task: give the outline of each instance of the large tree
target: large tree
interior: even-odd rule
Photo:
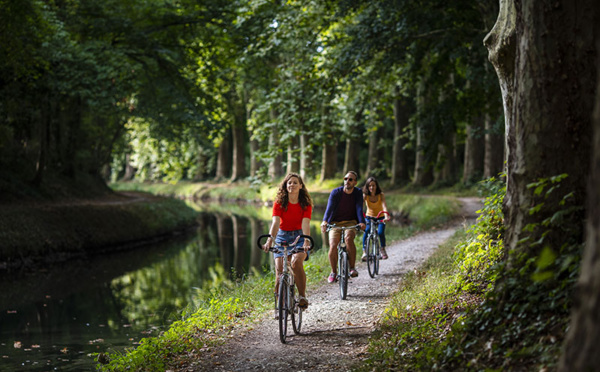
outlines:
[[[582,262],[581,272],[577,286],[577,296],[571,318],[569,330],[565,341],[564,350],[559,366],[559,371],[563,372],[572,371],[592,371],[600,369],[600,355],[597,351],[597,347],[600,342],[600,201],[600,57],[600,27],[597,27],[600,14],[600,7],[597,2],[587,3],[595,8],[582,8],[581,12],[589,10],[595,13],[596,67],[597,81],[595,98],[596,103],[593,118],[594,135],[593,144],[594,149],[591,163],[587,202],[586,239]],[[589,30],[590,25],[588,23],[585,28]]]

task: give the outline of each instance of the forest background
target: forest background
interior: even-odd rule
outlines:
[[[173,181],[226,179],[262,182],[295,170],[307,178],[327,180],[348,169],[389,180],[390,186],[470,183],[505,171],[507,187],[503,204],[502,237],[502,266],[496,274],[493,311],[526,318],[534,307],[543,318],[541,303],[548,298],[563,299],[558,308],[571,312],[571,297],[576,299],[561,366],[562,370],[592,370],[600,361],[594,350],[600,336],[597,309],[599,290],[600,208],[600,110],[597,95],[600,2],[592,0],[556,1],[542,0],[460,1],[311,1],[217,0],[205,3],[189,0],[172,1],[0,0],[0,199],[18,200],[37,195],[55,196],[83,188],[88,196],[108,180],[128,179]]]
[[[2,187],[18,193],[20,182],[44,186],[56,175],[74,177],[90,175],[108,180],[247,180],[263,182],[293,171],[312,179],[329,179],[349,169],[390,180],[393,186],[470,183],[502,172],[504,120],[499,85],[481,40],[493,25],[498,11],[497,1],[453,3],[452,8],[433,1],[424,6],[419,2],[362,4],[350,1],[213,1],[203,4],[193,1],[3,1],[2,60],[2,120],[0,124]]]

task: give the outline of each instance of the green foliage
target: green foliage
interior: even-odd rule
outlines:
[[[534,240],[521,242],[520,250],[509,253],[503,245],[504,229],[501,207],[505,192],[505,186],[501,179],[490,179],[481,186],[490,193],[476,225],[470,228],[465,237],[457,237],[456,250],[439,248],[445,259],[430,260],[425,268],[407,277],[405,286],[395,297],[381,328],[381,332],[372,339],[370,347],[371,355],[364,370],[385,370],[392,366],[397,369],[454,371],[507,370],[536,370],[552,368],[556,365],[570,310],[573,287],[578,275],[581,247],[581,229],[575,227],[581,215],[578,206],[568,204],[573,198],[567,190],[557,194],[563,175],[537,181],[529,188],[538,195],[547,195],[537,204],[531,206],[533,215],[544,215],[537,223],[532,223],[533,231],[539,231],[543,243],[550,242],[551,234],[543,235],[549,229],[559,229],[563,235],[569,236],[558,250],[544,243],[542,250]],[[527,243],[534,249],[524,249]],[[553,214],[544,213],[549,208]]]
[[[479,212],[478,223],[472,226],[468,231],[469,235],[466,240],[457,246],[454,255],[458,269],[457,281],[464,291],[478,291],[489,289],[495,282],[498,273],[493,269],[500,261],[504,254],[504,246],[503,239],[504,231],[502,205],[506,191],[506,187],[503,179],[492,178],[482,182],[482,187],[490,193],[484,202],[484,207]],[[488,288],[472,288],[475,286],[485,286]]]

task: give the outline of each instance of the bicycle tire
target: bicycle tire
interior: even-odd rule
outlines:
[[[287,299],[288,293],[288,282],[286,277],[282,277],[279,284],[278,310],[279,316],[279,325],[280,341],[285,344],[286,342],[287,329],[288,309],[288,303]]]
[[[290,288],[291,300],[290,302],[292,306],[290,311],[290,315],[292,322],[293,330],[295,334],[300,334],[302,322],[302,308],[299,307],[298,304],[295,287],[293,284]]]
[[[380,246],[379,237],[376,235],[374,239],[374,269],[375,275],[379,275],[380,261]]]
[[[374,240],[372,235],[370,234],[367,239],[366,251],[367,259],[368,272],[370,277],[374,279],[376,272],[374,258],[375,260],[374,253]]]
[[[348,285],[349,275],[349,264],[348,253],[344,250],[342,250],[339,256],[338,270],[339,274],[340,298],[343,300],[345,300],[347,296]]]

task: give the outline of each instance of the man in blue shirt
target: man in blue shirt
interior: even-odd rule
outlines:
[[[355,187],[357,183],[357,173],[353,171],[349,171],[344,178],[344,186],[336,188],[330,193],[327,206],[321,226],[322,231],[325,232],[327,224],[334,224],[339,227],[346,227],[360,224],[361,229],[364,231],[366,226],[363,211],[363,195],[361,190]],[[329,232],[329,253],[328,255],[332,271],[328,278],[328,283],[336,282],[337,262],[338,255],[337,248],[341,238],[341,230],[334,229]],[[350,264],[350,273],[351,277],[357,277],[358,273],[355,268],[356,252],[356,248],[354,241],[356,231],[352,229],[345,231],[345,237]]]

